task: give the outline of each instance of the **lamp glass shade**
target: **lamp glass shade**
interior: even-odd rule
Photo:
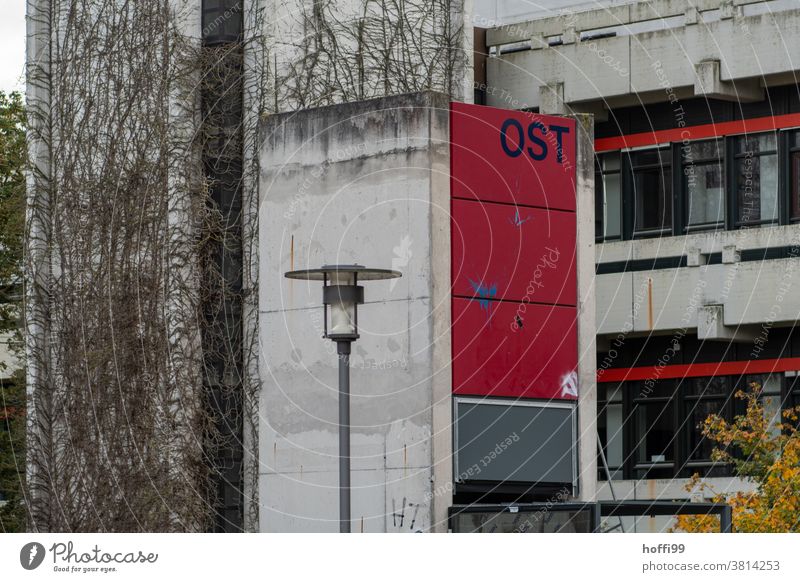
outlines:
[[[343,293],[335,294],[337,300],[330,304],[330,311],[331,325],[328,331],[329,335],[336,336],[353,335],[356,333],[355,314],[357,307],[355,300],[345,298],[353,296]],[[355,285],[355,274],[351,271],[335,271],[329,274],[329,286],[333,286],[350,287]]]

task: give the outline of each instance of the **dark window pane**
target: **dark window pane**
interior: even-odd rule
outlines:
[[[623,398],[624,385],[615,383],[600,383],[598,386],[598,400],[612,402],[622,402]]]
[[[636,231],[670,228],[672,223],[671,180],[669,166],[634,171],[635,225]]]
[[[683,380],[687,395],[708,396],[728,396],[732,394],[730,378],[725,376],[712,377],[690,378]]]
[[[721,161],[724,157],[723,149],[721,140],[707,140],[703,141],[692,142],[681,147],[683,164],[688,164],[695,163],[699,161]]]
[[[738,208],[738,221],[743,224],[749,224],[777,220],[778,202],[778,158],[776,154],[756,156],[747,154],[745,157],[737,159],[736,168],[736,173]]]
[[[711,459],[711,454],[715,446],[714,442],[707,439],[702,436],[702,427],[705,420],[712,414],[723,414],[727,402],[723,399],[700,399],[687,402],[686,427],[688,435],[688,459],[691,461],[706,461]]]
[[[638,401],[643,399],[662,398],[674,398],[676,394],[676,384],[671,380],[662,380],[658,381],[643,381],[636,384],[637,389],[632,396]]]
[[[633,167],[637,167],[649,165],[657,165],[659,166],[670,165],[671,161],[671,150],[668,148],[662,148],[660,149],[650,149],[631,152],[631,162]]]
[[[688,226],[719,224],[724,221],[725,194],[724,189],[724,152],[721,140],[714,139],[689,143],[681,147],[682,159],[682,168],[686,213],[686,222]]]
[[[621,232],[621,191],[620,158],[619,151],[607,154],[602,154],[597,158],[595,182],[595,219],[596,237],[606,239],[620,238]]]
[[[672,402],[664,402],[641,403],[636,406],[636,428],[635,441],[637,445],[637,453],[636,458],[637,464],[665,463],[674,461],[673,455],[674,431],[674,407]]]
[[[716,224],[724,221],[724,191],[723,168],[721,163],[695,163],[684,167],[684,190],[686,194],[687,220],[688,225]]]
[[[604,233],[603,225],[604,213],[604,207],[603,180],[602,174],[596,172],[595,177],[595,238],[602,238]]]
[[[763,133],[744,136],[737,138],[736,143],[736,154],[755,155],[764,152],[775,151],[777,148],[777,138],[775,133]]]
[[[791,160],[790,164],[791,170],[791,215],[792,219],[800,219],[800,152],[793,152],[791,155]]]
[[[605,226],[605,238],[618,238],[621,234],[621,177],[619,172],[604,175],[605,208],[604,210],[605,214],[604,218]]]
[[[622,467],[624,458],[623,449],[623,409],[621,403],[610,403],[600,405],[598,417],[598,431],[601,445],[610,470],[613,474]],[[604,470],[603,466],[599,467]]]
[[[787,378],[787,393],[784,405],[784,409],[791,409],[800,406],[800,377],[795,377],[791,378]],[[795,424],[800,428],[800,418]],[[785,418],[784,422],[789,422],[789,420]]]

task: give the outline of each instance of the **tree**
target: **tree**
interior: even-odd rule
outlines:
[[[25,179],[24,170],[27,158],[25,135],[25,114],[22,97],[19,93],[6,94],[0,91],[0,330],[13,355],[21,357],[21,329],[20,322],[22,257],[25,207]],[[0,532],[24,531],[26,519],[23,498],[25,467],[24,441],[25,437],[25,384],[23,370],[16,370],[10,377],[0,381],[0,500]],[[0,363],[4,373],[9,371],[6,363]]]
[[[746,412],[729,423],[717,415],[710,415],[702,425],[703,435],[719,445],[713,452],[712,460],[731,463],[736,475],[755,484],[753,492],[741,492],[731,495],[717,494],[695,474],[686,488],[690,491],[697,488],[712,491],[714,501],[729,503],[733,508],[733,531],[754,533],[800,532],[800,433],[797,428],[799,407],[782,412],[783,421],[773,425],[765,411],[760,384],[752,383],[747,391],[737,391],[736,397],[746,402]],[[677,529],[688,532],[706,532],[719,531],[719,521],[716,516],[692,515],[678,517]]]

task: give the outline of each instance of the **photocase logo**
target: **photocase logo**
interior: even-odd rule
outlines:
[[[392,270],[399,270],[405,267],[407,267],[412,256],[411,247],[412,242],[410,236],[406,235],[401,240],[399,245],[393,248],[393,252],[394,256],[392,260],[391,267]],[[390,291],[392,291],[399,280],[397,278],[390,281]]]
[[[23,568],[27,570],[33,570],[40,566],[45,557],[45,549],[43,545],[37,542],[30,542],[23,546],[20,552],[20,562]]]

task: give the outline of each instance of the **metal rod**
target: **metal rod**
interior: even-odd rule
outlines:
[[[732,525],[732,508],[730,505],[726,505],[721,508],[720,513],[720,529],[722,533],[732,533],[733,530]]]
[[[351,494],[350,471],[350,372],[349,359],[351,352],[351,340],[341,340],[336,342],[339,361],[339,511],[340,533],[351,533]]]
[[[614,488],[612,477],[602,445],[598,430],[597,437],[598,437],[597,442],[599,453],[611,494],[613,500],[616,501],[617,499]],[[624,534],[625,531],[623,521],[621,516],[618,516],[619,522],[619,526]]]

